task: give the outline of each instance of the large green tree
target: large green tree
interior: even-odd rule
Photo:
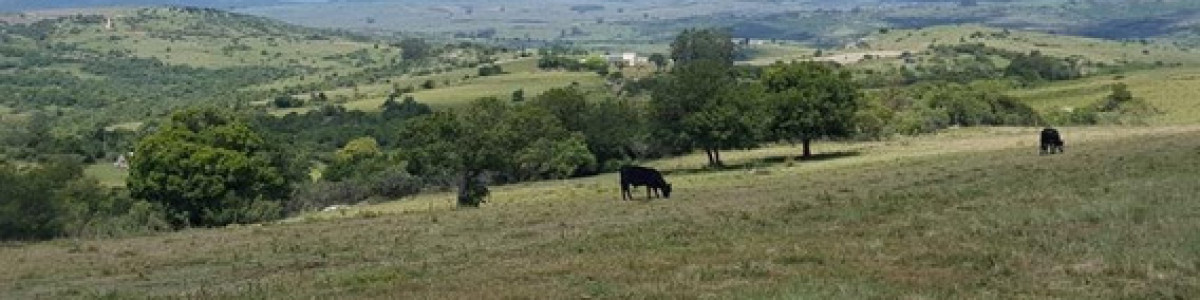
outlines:
[[[402,50],[401,56],[406,60],[420,60],[429,57],[432,51],[432,47],[424,40],[419,38],[405,38],[398,45]]]
[[[0,163],[0,240],[21,239],[44,239],[56,237],[62,234],[62,221],[59,216],[66,212],[62,202],[57,199],[55,191],[82,175],[81,164],[56,161],[30,167],[20,168],[11,164]]]
[[[1065,59],[1061,59],[1044,55],[1037,51],[1033,51],[1028,54],[1021,54],[1012,58],[1010,64],[1004,69],[1006,76],[1016,77],[1028,81],[1038,81],[1047,80],[1051,81],[1060,80],[1067,80],[1077,78],[1082,75],[1078,66],[1078,60],[1073,58]]]
[[[585,126],[583,122],[584,116],[589,109],[589,105],[586,94],[578,89],[573,87],[567,87],[563,88],[553,88],[533,98],[528,105],[539,107],[550,113],[557,118],[567,130],[576,131],[582,131]]]
[[[554,115],[539,107],[533,105],[513,107],[495,98],[483,98],[458,112],[441,112],[411,120],[401,134],[406,137],[401,142],[403,157],[408,163],[409,170],[415,174],[453,176],[458,189],[458,205],[466,207],[478,207],[487,195],[486,178],[497,177],[512,180],[543,178],[560,178],[571,174],[575,169],[595,162],[594,158],[587,150],[582,137],[565,129]],[[498,173],[503,176],[489,176],[489,173]]]
[[[104,237],[157,230],[170,227],[164,223],[160,209],[150,203],[130,199],[115,189],[102,187],[96,179],[85,177],[80,158],[67,155],[54,155],[36,163],[21,166],[0,162],[0,240],[36,240],[68,236],[77,237]]]
[[[628,101],[610,99],[592,103],[587,111],[583,116],[583,132],[589,149],[595,155],[602,170],[615,170],[623,160],[645,154],[649,137],[648,123],[644,111],[644,104]]]
[[[546,111],[558,119],[567,131],[582,133],[579,137],[583,139],[589,152],[595,155],[598,163],[603,163],[609,160],[626,158],[628,149],[645,140],[646,129],[644,119],[635,104],[624,101],[610,100],[590,102],[587,94],[573,87],[551,89],[533,98],[527,105],[536,107]]]
[[[860,91],[851,78],[851,73],[832,64],[815,62],[793,62],[791,63],[776,63],[765,70],[761,80],[769,95],[770,106],[774,115],[771,129],[776,136],[782,139],[802,142],[804,158],[812,157],[811,143],[814,139],[830,137],[848,136],[852,131],[854,118],[859,106]]]
[[[726,30],[707,28],[709,29],[686,29],[678,35],[671,45],[671,59],[678,65],[687,65],[694,62],[707,61],[720,63],[727,67],[731,67],[735,56],[736,46],[732,41],[731,34]]]
[[[652,53],[648,58],[649,62],[653,63],[655,66],[655,72],[662,72],[669,63],[668,59],[665,54],[657,53]]]
[[[678,150],[688,150],[698,147],[706,152],[710,166],[721,167],[720,150],[739,149],[753,147],[758,141],[766,120],[762,110],[761,95],[753,86],[738,83],[728,68],[721,61],[701,60],[677,66],[667,78],[655,90],[651,104],[656,134],[660,141]]]
[[[356,177],[360,177],[373,176],[385,170],[392,164],[383,153],[375,139],[371,137],[361,137],[352,140],[336,152],[332,161],[322,174],[322,178],[331,181],[340,181]]]
[[[290,191],[290,177],[286,175],[287,163],[274,147],[246,124],[228,112],[215,109],[193,109],[177,112],[155,132],[138,142],[132,159],[128,187],[135,198],[163,204],[176,226],[217,226],[231,223],[252,222],[280,216],[279,201],[286,199]]]
[[[404,96],[403,100],[398,102],[395,98],[399,95],[389,96],[381,106],[381,116],[385,119],[405,119],[431,113],[432,109],[426,104],[417,102],[413,96],[409,95]]]
[[[664,143],[678,150],[689,150],[696,147],[704,149],[712,166],[721,166],[720,150],[751,147],[757,142],[763,120],[760,115],[759,98],[754,91],[738,83],[733,67],[733,62],[735,47],[727,31],[712,29],[689,29],[682,32],[671,45],[671,57],[676,63],[670,74],[655,88],[651,104],[657,137]]]

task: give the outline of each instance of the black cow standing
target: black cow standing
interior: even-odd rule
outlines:
[[[651,198],[651,193],[657,194],[661,190],[661,196],[665,198],[670,198],[672,188],[670,184],[666,182],[660,172],[654,169],[635,166],[623,166],[620,170],[620,182],[621,186],[622,200],[632,200],[633,196],[630,190],[631,186],[643,186],[647,187],[647,198]]]
[[[1040,138],[1040,154],[1052,154],[1065,152],[1063,149],[1064,143],[1058,131],[1053,128],[1046,128],[1042,130]]]

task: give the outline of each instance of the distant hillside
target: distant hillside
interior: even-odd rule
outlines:
[[[900,57],[905,53],[920,55],[929,51],[931,47],[977,46],[1017,53],[1030,53],[1035,51],[1039,54],[1062,58],[1074,57],[1081,62],[1089,62],[1111,66],[1127,66],[1200,65],[1200,49],[1191,44],[1165,39],[1114,40],[1032,31],[1016,30],[969,24],[935,26],[918,29],[879,30],[840,47],[824,50],[822,60],[832,60],[843,64],[861,62],[876,65],[886,62],[898,66],[905,64]],[[815,49],[791,44],[774,44],[765,43],[746,47],[750,55],[744,64],[765,65],[779,60],[812,59]]]
[[[1195,32],[1200,21],[1200,1],[1174,0],[1019,0],[975,1],[974,5],[960,5],[963,1],[881,0],[812,1],[699,0],[695,1],[658,0],[610,1],[559,0],[555,1],[511,0],[502,2],[479,0],[458,0],[452,2],[382,1],[342,1],[291,5],[247,6],[236,11],[275,18],[303,25],[369,31],[394,31],[417,32],[494,42],[520,41],[532,45],[568,43],[615,51],[622,51],[647,44],[663,44],[685,27],[729,27],[736,37],[798,41],[825,47],[845,44],[882,28],[911,29],[942,25],[981,24],[992,27],[1066,34],[1109,39],[1193,38],[1180,32]]]
[[[290,1],[270,0],[203,0],[199,1],[179,0],[40,0],[36,1],[24,0],[0,0],[0,12],[14,12],[47,9],[122,6],[146,6],[179,5],[220,8],[227,8],[276,4]]]
[[[418,69],[462,62],[467,59],[434,59],[418,65],[401,57],[401,49],[391,41],[374,39],[332,31],[300,27],[264,18],[204,8],[150,8],[113,9],[0,25],[0,106],[13,114],[45,113],[62,116],[58,129],[76,131],[152,118],[183,106],[207,105],[238,106],[284,94],[301,93],[374,83]],[[433,53],[447,53],[448,49],[438,48]],[[477,57],[460,53],[464,57]]]
[[[1029,31],[1012,30],[974,25],[949,25],[910,30],[893,30],[868,36],[862,39],[861,45],[873,50],[918,51],[926,50],[931,45],[981,44],[990,47],[1023,53],[1034,51],[1047,55],[1062,57],[1076,56],[1087,60],[1113,65],[1136,63],[1143,64],[1172,64],[1179,63],[1192,65],[1200,64],[1200,56],[1196,55],[1197,49],[1175,43],[1154,40],[1122,41]]]

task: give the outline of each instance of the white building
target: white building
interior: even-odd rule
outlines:
[[[633,66],[645,64],[649,63],[648,57],[640,56],[634,52],[624,52],[626,53],[608,55],[606,58],[609,64],[615,64],[622,63],[628,66]]]

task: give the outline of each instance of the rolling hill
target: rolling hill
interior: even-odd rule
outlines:
[[[200,105],[239,106],[285,94],[327,90],[361,85],[384,84],[391,78],[424,70],[430,73],[477,64],[487,56],[476,55],[485,48],[449,46],[435,49],[435,57],[421,62],[404,60],[396,39],[355,35],[342,32],[301,27],[263,18],[211,9],[184,7],[108,9],[76,14],[47,14],[0,27],[0,76],[1,104],[17,114],[39,112],[65,115],[63,124],[81,130],[144,120],[180,107]]]

